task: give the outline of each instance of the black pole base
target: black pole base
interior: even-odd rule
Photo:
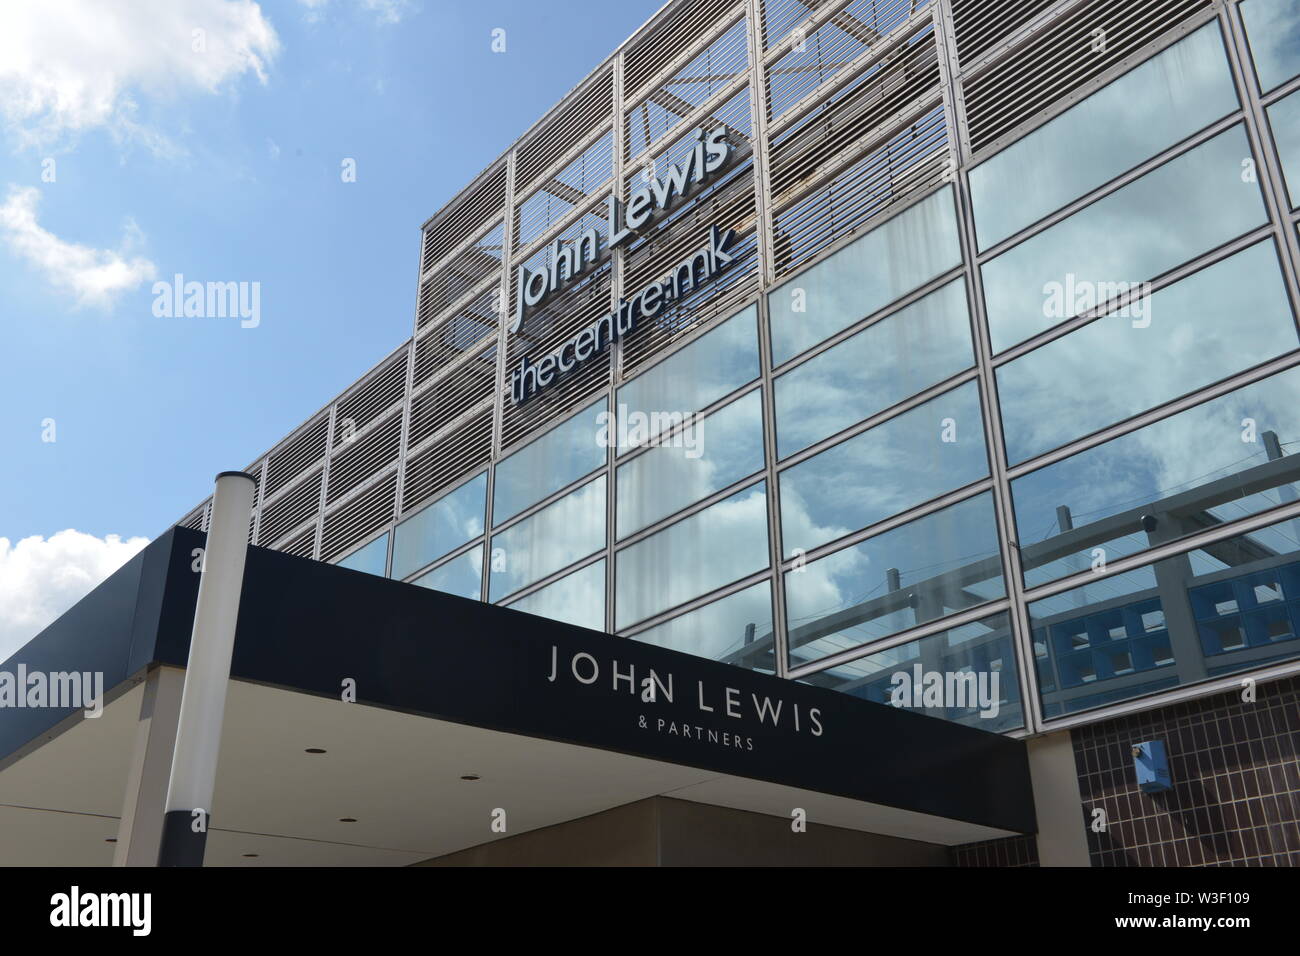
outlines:
[[[161,867],[202,867],[204,860],[206,837],[206,830],[197,833],[193,829],[194,817],[192,812],[187,810],[176,810],[165,812],[158,864]]]

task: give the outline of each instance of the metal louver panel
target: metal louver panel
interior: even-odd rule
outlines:
[[[493,343],[434,380],[413,396],[407,448],[414,447],[446,427],[470,409],[492,396],[495,381],[497,346]]]
[[[272,449],[269,458],[269,464],[263,497],[268,498],[287,485],[292,478],[323,459],[325,452],[328,429],[328,417],[322,416],[304,427],[294,436]]]
[[[427,224],[423,232],[422,272],[426,272],[442,259],[493,220],[499,218],[505,205],[506,187],[506,169],[503,165],[481,176],[479,182],[442,210],[435,220]]]
[[[408,512],[450,485],[488,463],[491,455],[492,439],[492,411],[488,409],[408,460],[403,483],[402,513]]]
[[[630,102],[638,98],[646,85],[659,73],[732,12],[739,12],[743,6],[734,0],[695,0],[695,2],[683,4],[667,16],[648,33],[631,44],[624,53],[624,91]]]
[[[421,334],[416,345],[414,384],[417,388],[471,350],[488,337],[496,334],[497,316],[495,311],[500,293],[499,287],[493,287],[473,300],[460,310]]]
[[[727,101],[705,123],[706,128],[727,127],[735,150],[733,159],[720,179],[694,196],[691,203],[676,210],[628,247],[624,269],[625,296],[664,276],[705,244],[710,226],[736,230],[737,236],[731,247],[737,259],[696,294],[686,295],[672,303],[650,322],[644,322],[623,347],[623,374],[628,376],[683,333],[731,308],[758,289],[756,219],[748,87]],[[694,141],[687,135],[665,150],[660,161],[665,166],[682,162]]]
[[[516,206],[514,244],[516,249],[530,245],[579,206],[583,206],[592,195],[606,185],[612,174],[612,132],[606,132],[555,176],[543,181],[541,187]]]
[[[516,162],[516,196],[531,188],[536,178],[562,158],[577,143],[581,142],[602,123],[608,122],[613,113],[612,71],[606,69],[596,80],[590,83],[565,106],[559,109],[518,147]]]
[[[807,20],[818,5],[818,0],[762,0],[762,33],[763,49],[768,50],[780,43],[796,27]]]
[[[422,328],[438,318],[444,311],[458,303],[468,294],[484,285],[486,280],[495,279],[499,274],[503,255],[504,225],[499,221],[476,241],[463,249],[422,280],[417,305],[417,329]]]
[[[181,527],[197,530],[203,530],[206,517],[206,513],[208,505],[206,501],[201,507],[177,523]]]
[[[531,271],[538,271],[550,266],[554,258],[553,247],[557,240],[564,244],[575,242],[588,230],[595,229],[603,244],[608,235],[606,193],[593,201],[581,215],[573,219],[564,228],[543,237],[542,241],[520,251],[514,261],[513,265],[523,265]],[[510,302],[515,304],[518,291],[518,270],[513,268],[510,277]]]
[[[887,35],[922,10],[928,18],[928,0],[855,0],[811,33],[800,36],[794,46],[767,69],[766,99],[769,117],[775,119],[806,98],[877,44]]]
[[[985,54],[1053,5],[1057,0],[951,0],[952,17],[957,49],[957,57],[963,70],[973,65]]]
[[[401,413],[397,413],[357,436],[349,443],[334,448],[330,463],[327,493],[327,504],[333,503],[397,460],[401,438]]]
[[[778,278],[841,237],[855,231],[899,201],[941,183],[951,157],[932,25],[927,24],[903,36],[829,100],[781,132],[770,147],[770,179],[773,195],[773,269]]]
[[[326,514],[323,519],[321,553],[321,560],[330,560],[347,550],[360,540],[393,520],[397,477],[395,471],[353,499]]]
[[[855,232],[895,204],[943,183],[950,152],[942,106],[928,109],[838,175],[773,218],[773,253],[776,276],[783,276],[843,236]]]
[[[312,558],[314,553],[315,539],[315,529],[313,525],[300,534],[290,539],[274,549],[287,553],[307,558]]]
[[[333,443],[336,453],[340,443],[348,440],[348,436],[354,436],[395,404],[402,399],[404,393],[407,361],[405,349],[373,374],[363,383],[338,402],[335,413],[335,431]]]
[[[626,119],[626,158],[637,156],[672,131],[688,116],[725,87],[747,72],[749,66],[746,21],[743,16],[677,72],[657,86],[628,113]]]
[[[1212,8],[1212,0],[1092,0],[1027,39],[964,83],[964,99],[973,152],[991,145],[1156,38],[1200,12]]]
[[[259,545],[274,546],[277,541],[310,519],[314,519],[319,510],[322,468],[318,467],[308,476],[262,508],[259,532]]]
[[[533,364],[585,327],[610,312],[612,306],[610,264],[606,263],[530,312],[522,330],[508,338],[504,389],[508,389],[511,372],[526,355]],[[610,378],[610,349],[606,348],[583,363],[576,372],[555,380],[553,384],[522,405],[516,405],[508,394],[505,398],[501,441],[503,447],[514,443],[525,434],[564,413],[583,397],[591,395],[608,385]]]

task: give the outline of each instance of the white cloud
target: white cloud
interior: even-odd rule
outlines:
[[[166,149],[165,138],[137,122],[137,94],[163,98],[195,92],[214,93],[248,72],[266,83],[266,67],[280,49],[277,35],[257,4],[248,0],[133,0],[106,4],[100,0],[8,0],[0,6],[0,111],[22,146],[56,144],[66,133],[104,126],[116,135],[141,140],[154,149]]]
[[[103,538],[70,529],[46,537],[38,535],[24,538],[13,544],[6,537],[0,537],[0,661],[5,660],[147,544],[148,538],[134,536],[124,541],[116,534]]]
[[[117,294],[135,287],[153,276],[157,270],[152,262],[131,252],[142,240],[141,232],[131,220],[127,222],[119,249],[99,249],[63,240],[40,225],[36,215],[41,193],[34,187],[11,186],[7,199],[0,207],[0,234],[13,252],[43,272],[53,286],[76,297],[78,304],[107,307]]]

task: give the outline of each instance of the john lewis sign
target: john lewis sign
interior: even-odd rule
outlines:
[[[612,193],[607,199],[608,245],[611,250],[630,240],[640,229],[671,208],[675,201],[687,198],[695,188],[709,181],[731,158],[732,148],[722,127],[708,132],[698,127],[692,134],[695,144],[683,164],[669,167],[663,179],[657,177],[632,192],[625,207]],[[550,265],[537,271],[520,264],[517,274],[517,301],[510,332],[517,333],[523,329],[528,311],[593,268],[601,260],[600,237],[593,227],[575,241],[567,243],[557,239],[550,245]]]

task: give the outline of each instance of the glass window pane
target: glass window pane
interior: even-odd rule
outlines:
[[[764,481],[735,494],[617,553],[616,573],[616,625],[619,630],[769,566],[766,489]]]
[[[485,472],[406,519],[397,526],[395,533],[392,576],[399,579],[404,578],[483,533],[486,498],[487,477]]]
[[[977,385],[972,381],[891,419],[780,473],[780,491],[783,543],[788,557],[798,549],[806,551],[885,519],[988,475],[988,466]]]
[[[852,647],[866,644],[966,608],[1002,597],[1005,592],[991,494],[984,493],[886,532],[785,574],[790,666],[795,667]]]
[[[337,566],[381,576],[385,574],[387,560],[388,534],[386,533],[380,537],[335,562]]]
[[[606,493],[606,477],[602,475],[493,537],[490,570],[490,601],[495,602],[501,598],[593,553],[605,545]]]
[[[762,469],[764,465],[761,392],[757,390],[706,417],[691,419],[685,428],[664,440],[664,444],[650,450],[619,467],[617,483],[617,523],[619,536],[623,537],[664,518]]]
[[[1242,182],[1242,163],[1253,156],[1241,126],[1235,126],[1191,151],[1172,160],[982,266],[993,350],[1000,351],[1102,303],[1095,294],[1101,291],[1103,301],[1129,285],[1149,280],[1265,222],[1265,212],[1257,182]]]
[[[1091,568],[1095,562],[1110,562],[1224,521],[1249,515],[1297,498],[1300,466],[1300,370],[1291,370],[1197,406],[1013,480],[1012,491],[1025,578],[1030,587]]]
[[[631,639],[656,645],[766,673],[774,673],[773,626],[770,582],[764,581],[710,604],[634,635]]]
[[[617,392],[618,413],[625,418],[631,411],[649,415],[655,412],[674,412],[685,414],[704,408],[757,378],[759,374],[757,326],[757,306],[753,304],[621,387]],[[648,434],[651,438],[658,430],[652,427]]]
[[[1273,242],[1266,240],[1158,292],[1133,306],[1092,322],[997,369],[997,378],[1009,462],[1017,463],[1298,347],[1297,336]]]
[[[605,560],[601,559],[550,584],[510,604],[514,609],[597,631],[605,631]]]
[[[783,458],[869,417],[974,364],[965,283],[958,279],[775,379],[778,451]]]
[[[1061,593],[1028,605],[1044,715],[1055,717],[1296,658],[1300,653],[1297,629],[1300,625],[1300,525],[1293,519]]]
[[[1294,0],[1246,0],[1240,6],[1241,15],[1245,26],[1261,89],[1268,91],[1300,72],[1300,21]]]
[[[503,460],[496,467],[493,500],[493,524],[498,525],[551,494],[605,464],[607,452],[597,439],[606,406],[605,400],[601,399]]]
[[[993,245],[1239,108],[1218,24],[1214,21],[1108,85],[974,169],[970,173],[971,197],[981,249]]]
[[[856,697],[995,732],[1014,730],[1023,727],[1023,714],[1019,693],[1017,659],[1008,615],[998,614],[848,662],[802,678],[804,683],[827,687]]]
[[[875,312],[960,263],[961,257],[952,191],[946,187],[893,218],[769,294],[773,363],[780,363]]]
[[[482,555],[483,547],[479,545],[411,582],[417,585],[450,594],[475,600],[481,600]]]
[[[1289,195],[1289,204],[1292,208],[1300,204],[1300,92],[1295,92],[1268,108],[1269,122],[1280,158]]]

